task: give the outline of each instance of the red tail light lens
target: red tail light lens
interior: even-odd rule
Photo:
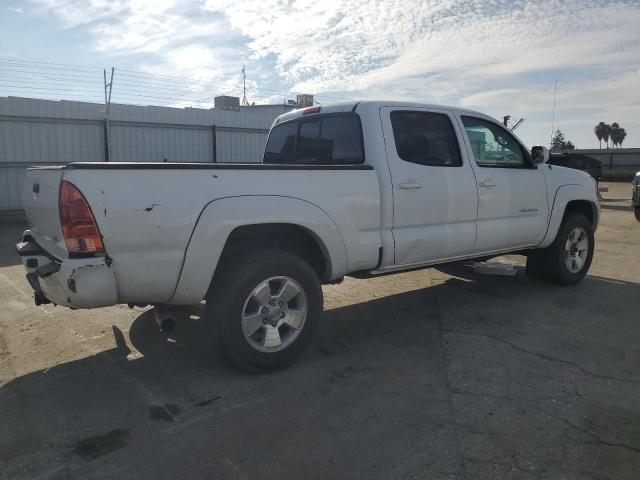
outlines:
[[[314,107],[309,107],[304,109],[302,113],[304,115],[318,113],[321,111],[321,107],[320,106],[316,106]]]
[[[104,249],[103,242],[92,212],[84,196],[76,186],[69,182],[63,181],[61,185],[59,203],[59,210],[62,229],[67,249],[71,253],[87,254],[94,253],[103,253]]]

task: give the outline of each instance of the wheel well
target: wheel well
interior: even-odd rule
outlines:
[[[584,215],[589,221],[594,226],[594,212],[592,204],[590,202],[583,200],[573,200],[568,203],[565,209],[564,217],[570,212],[580,213]]]
[[[226,242],[220,259],[219,266],[230,259],[247,251],[253,251],[257,248],[272,248],[287,251],[297,255],[307,261],[316,272],[321,281],[326,281],[330,275],[330,269],[329,256],[324,246],[314,233],[299,225],[289,224],[272,223],[241,226],[232,231]]]

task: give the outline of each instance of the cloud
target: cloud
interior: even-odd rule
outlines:
[[[64,28],[71,28],[90,23],[106,18],[126,12],[128,2],[125,0],[93,0],[89,1],[77,0],[31,0],[35,7],[45,15],[50,15],[54,17],[61,23]]]
[[[248,88],[253,98],[280,101],[284,95],[296,92],[316,92],[321,99],[387,97],[471,106],[498,116],[507,113],[533,118],[532,125],[551,113],[554,79],[559,78],[558,107],[576,120],[616,116],[638,123],[640,52],[640,5],[635,1],[567,0],[529,1],[486,0],[342,0],[206,0],[199,2],[160,0],[34,0],[42,14],[54,16],[63,28],[82,28],[90,35],[94,49],[104,54],[145,54],[140,69],[158,73],[164,72],[217,82],[219,86],[237,91],[240,66],[246,62],[250,80]],[[525,122],[523,137],[528,136]]]

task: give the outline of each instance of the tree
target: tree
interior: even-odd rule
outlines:
[[[617,122],[613,122],[610,126],[610,135],[612,143],[614,149],[617,145],[618,141],[619,131],[620,128],[618,123]]]
[[[563,133],[557,128],[554,133],[551,143],[551,150],[574,150],[575,148],[574,144],[570,141],[567,141]]]
[[[626,136],[626,132],[624,128],[621,128],[617,122],[611,123],[611,139],[614,147],[621,146]]]
[[[619,146],[622,146],[622,144],[627,134],[624,128],[620,128],[619,134],[619,138],[618,142]]]
[[[594,128],[594,132],[598,139],[600,144],[600,149],[601,147],[601,143],[604,137],[604,135],[607,125],[603,122],[599,122]]]
[[[608,142],[610,137],[611,131],[611,126],[607,124],[605,124],[603,130],[603,132],[602,136],[606,143],[606,148],[608,149],[609,147]]]

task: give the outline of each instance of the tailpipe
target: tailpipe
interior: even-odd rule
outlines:
[[[176,321],[174,313],[170,309],[165,306],[160,305],[156,305],[153,310],[154,317],[157,324],[161,332],[171,332],[175,327]]]

